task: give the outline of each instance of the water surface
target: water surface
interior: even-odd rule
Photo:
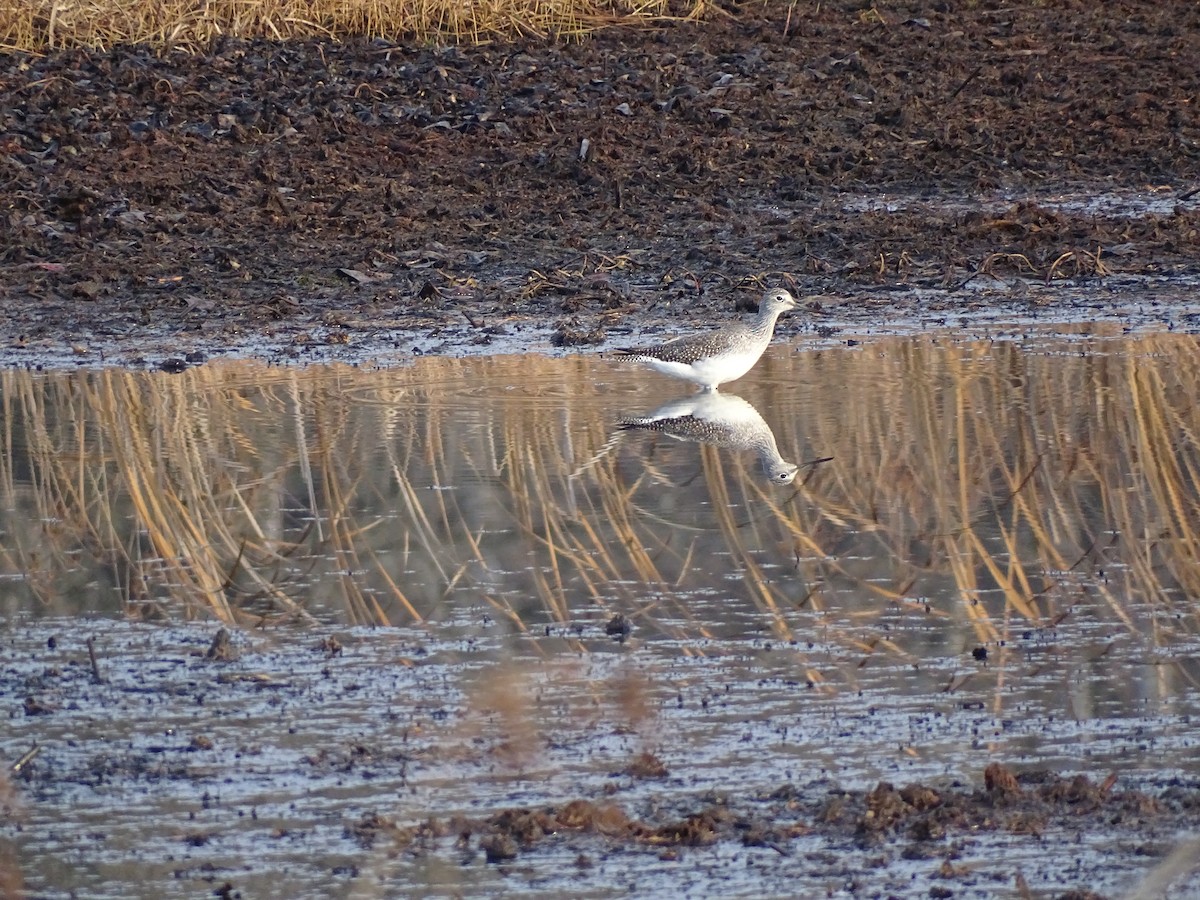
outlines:
[[[780,344],[720,401],[698,404],[685,385],[599,356],[425,359],[384,367],[211,364],[177,375],[117,370],[0,373],[5,445],[0,456],[0,597],[7,661],[1,678],[11,726],[0,739],[6,761],[41,746],[16,782],[22,829],[5,834],[32,893],[127,896],[131,884],[154,884],[146,896],[189,896],[210,875],[246,889],[287,883],[290,895],[369,892],[371,884],[491,893],[502,883],[554,893],[577,878],[598,896],[618,891],[624,877],[676,887],[651,852],[576,872],[572,846],[519,863],[517,878],[447,845],[423,854],[363,851],[349,826],[371,810],[401,822],[612,795],[638,816],[699,795],[766,796],[786,782],[814,792],[920,780],[976,784],[987,762],[1120,778],[1144,788],[1197,783],[1197,474],[1195,337],[1086,326],[965,341],[948,334]],[[828,889],[837,872],[811,864],[817,844],[786,858],[742,850],[746,893]],[[1045,866],[1046,846],[995,835],[965,849],[1009,883],[1017,870],[1047,889],[1078,884]],[[1071,835],[1095,852],[1096,884],[1128,888],[1154,860],[1112,850],[1128,834]],[[930,885],[896,855],[873,888],[925,896]],[[718,847],[694,875],[694,890],[737,886]],[[219,622],[234,625],[239,659],[220,663],[202,655]],[[668,767],[666,780],[619,776],[632,756],[648,749]],[[84,638],[94,636],[103,682],[94,684]],[[770,475],[779,461],[797,467],[785,484]],[[839,865],[852,864],[854,848],[832,848]]]

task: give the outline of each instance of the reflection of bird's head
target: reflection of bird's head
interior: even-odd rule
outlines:
[[[766,294],[760,304],[760,313],[768,314],[777,311],[781,313],[797,308],[797,301],[786,289],[773,289]]]
[[[799,470],[799,466],[781,460],[777,463],[764,464],[765,473],[771,482],[775,484],[782,485],[791,484],[795,479]]]

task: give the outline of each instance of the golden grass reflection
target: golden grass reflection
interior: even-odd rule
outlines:
[[[1162,334],[1100,340],[962,343],[935,337],[878,339],[854,347],[776,348],[753,375],[732,386],[770,427],[779,457],[801,463],[832,456],[787,484],[768,483],[756,453],[620,431],[621,418],[654,410],[664,383],[593,356],[421,360],[408,368],[279,368],[244,362],[211,364],[176,375],[116,370],[0,374],[4,419],[0,474],[0,593],[5,609],[112,610],[143,616],[212,615],[230,624],[335,617],[354,623],[418,622],[471,603],[521,629],[620,612],[660,633],[693,638],[761,630],[787,640],[818,618],[826,633],[863,652],[906,652],[886,629],[867,639],[854,626],[896,613],[956,624],[960,642],[1002,643],[1016,631],[1052,625],[1079,611],[1156,638],[1196,625],[1190,598],[1199,593],[1195,339]]]

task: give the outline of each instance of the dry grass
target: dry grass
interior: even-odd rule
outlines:
[[[75,46],[106,48],[125,43],[143,43],[166,49],[199,50],[221,36],[278,40],[312,37],[338,39],[356,36],[477,43],[500,36],[579,37],[601,27],[650,23],[669,14],[665,0],[397,0],[131,0],[34,0],[0,5],[0,45],[6,50],[42,51]],[[703,2],[699,0],[690,15],[701,14]]]
[[[1000,648],[1017,631],[1052,625],[1081,608],[1140,633],[1195,625],[1195,614],[1174,618],[1177,598],[1199,594],[1200,516],[1193,486],[1200,479],[1199,416],[1191,400],[1200,390],[1191,339],[1162,334],[1138,340],[1139,357],[1040,352],[1004,343],[940,344],[934,340],[876,340],[863,348],[782,355],[764,362],[763,376],[777,383],[809,384],[819,397],[862,383],[851,404],[806,404],[783,422],[767,397],[746,392],[774,422],[785,458],[835,457],[788,490],[765,484],[753,459],[662,439],[612,438],[613,399],[597,386],[597,358],[523,359],[520,380],[507,360],[430,360],[399,370],[279,369],[252,364],[204,366],[179,376],[114,371],[41,375],[10,370],[0,373],[4,417],[0,461],[0,502],[5,520],[26,523],[0,536],[0,576],[21,575],[28,596],[57,611],[122,606],[132,615],[210,616],[238,624],[309,618],[316,607],[355,622],[418,622],[467,605],[488,609],[517,629],[622,611],[639,625],[691,640],[717,634],[711,614],[697,615],[694,598],[719,594],[786,640],[812,628],[857,654],[905,656],[884,630],[863,629],[884,614],[956,620],[978,641]]]

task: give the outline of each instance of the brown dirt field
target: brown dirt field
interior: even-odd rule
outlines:
[[[0,56],[0,198],[3,202],[0,347],[32,350],[66,344],[147,352],[229,346],[269,336],[293,343],[407,340],[407,333],[472,346],[537,328],[556,330],[558,343],[591,343],[679,315],[673,328],[727,315],[732,299],[755,299],[763,283],[790,283],[801,293],[835,295],[845,315],[879,316],[929,302],[908,290],[922,287],[949,311],[981,302],[960,290],[965,282],[1020,276],[1050,285],[1094,279],[1193,278],[1200,265],[1200,5],[1067,3],[889,4],[728,4],[703,23],[611,31],[579,44],[515,43],[470,48],[226,41],[204,55],[156,54],[144,48]],[[1095,202],[1052,203],[1060,194]]]

